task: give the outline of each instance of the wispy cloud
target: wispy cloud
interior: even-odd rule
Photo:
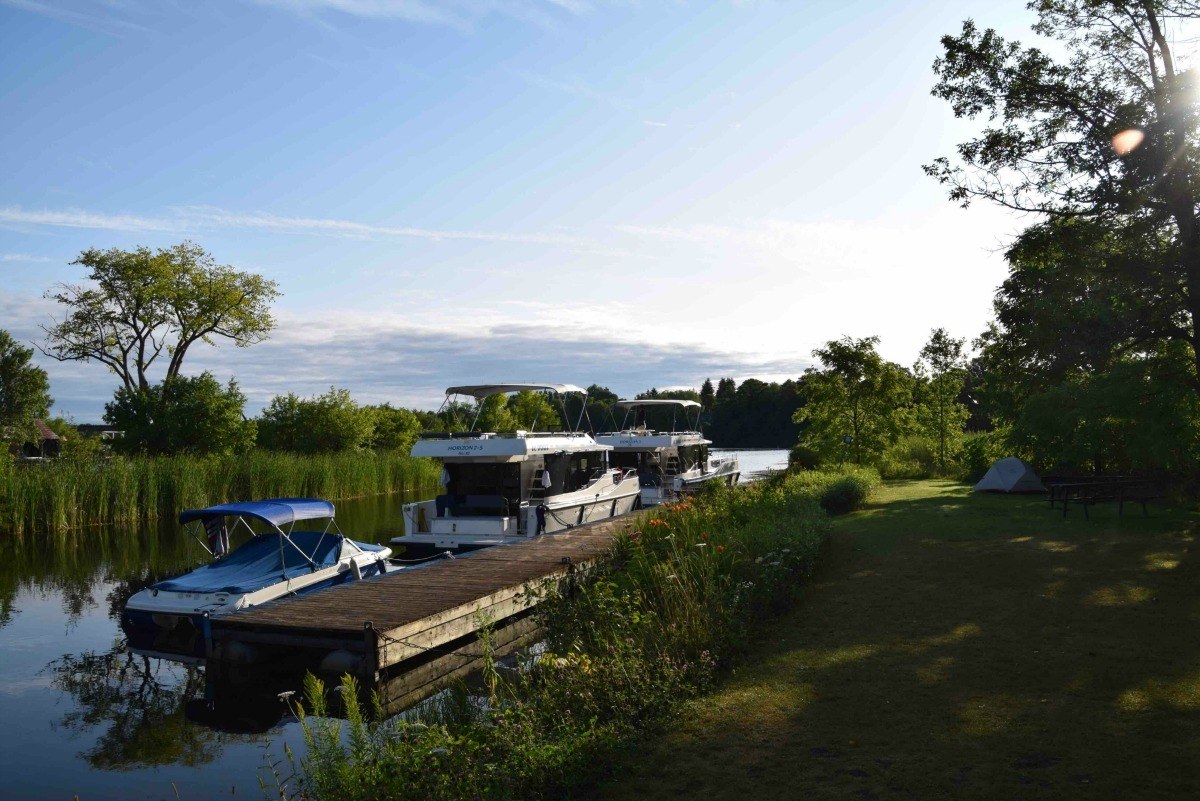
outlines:
[[[0,253],[0,263],[12,262],[27,263],[46,263],[52,261],[49,257],[20,253]]]
[[[0,224],[78,228],[116,231],[186,233],[210,229],[242,229],[275,232],[361,238],[386,237],[412,238],[435,241],[470,241],[594,248],[599,244],[590,239],[563,233],[454,230],[376,224],[333,218],[283,216],[267,212],[237,212],[211,207],[179,207],[171,215],[154,217],[130,214],[97,212],[78,209],[52,210],[32,210],[14,206],[0,207]]]
[[[358,0],[249,0],[255,4],[281,9],[309,17],[316,17],[333,14],[369,19],[396,20],[425,24],[435,24],[467,29],[481,19],[494,13],[529,21],[540,26],[550,25],[554,21],[548,16],[547,11],[567,12],[572,15],[580,15],[591,10],[591,4],[581,0],[464,0]]]
[[[663,128],[668,127],[668,123],[666,122],[646,119],[642,121],[644,126],[651,127],[659,128]]]

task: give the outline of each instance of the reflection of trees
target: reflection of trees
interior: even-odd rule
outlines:
[[[118,587],[108,594],[109,616],[116,619],[132,587],[140,588],[160,578],[186,570],[203,560],[198,547],[178,527],[165,524],[161,526],[96,528],[57,534],[40,534],[15,537],[0,535],[0,628],[4,627],[19,610],[15,601],[19,592],[31,590],[60,593],[68,625],[72,625],[89,610],[97,606],[96,585],[104,581],[118,581]]]
[[[209,729],[191,724],[185,718],[185,705],[188,700],[204,694],[204,672],[199,666],[182,665],[183,676],[178,676],[160,660],[127,653],[123,641],[109,651],[66,655],[48,665],[54,687],[72,696],[78,707],[63,716],[59,723],[65,729],[81,733],[100,726],[108,727],[82,755],[94,768],[112,770],[170,764],[194,766],[212,761],[220,752],[219,736]]]

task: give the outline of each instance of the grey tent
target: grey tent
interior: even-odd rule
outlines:
[[[995,462],[979,482],[974,486],[974,491],[988,491],[1012,493],[1030,493],[1045,492],[1046,488],[1030,466],[1019,458],[1009,457]]]

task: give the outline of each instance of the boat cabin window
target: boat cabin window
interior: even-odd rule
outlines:
[[[706,469],[708,462],[708,449],[706,445],[695,445],[691,446],[684,446],[679,448],[679,472],[686,472],[695,468]]]
[[[607,471],[607,461],[605,452],[585,452],[549,455],[545,459],[545,470],[550,474],[551,486],[544,494],[549,495],[575,491],[584,488]]]
[[[613,466],[622,469],[641,469],[645,452],[629,451],[623,452],[617,451],[613,451],[610,455],[610,459]]]
[[[520,464],[460,464],[448,463],[444,465],[448,480],[444,493],[436,498],[438,516],[508,516],[515,514],[520,505]]]

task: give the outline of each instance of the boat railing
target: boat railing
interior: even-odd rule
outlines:
[[[618,431],[599,432],[596,436],[615,436],[638,437],[673,436],[703,436],[702,432],[689,430],[667,431],[660,431],[648,429],[626,429]]]
[[[484,432],[474,431],[472,432],[422,432],[418,435],[420,439],[428,439],[433,440],[446,439],[450,440],[457,439],[470,440],[487,439],[509,439],[522,438],[526,439],[544,437],[574,437],[581,438],[589,436],[586,432],[574,431],[526,431],[504,432]]]

